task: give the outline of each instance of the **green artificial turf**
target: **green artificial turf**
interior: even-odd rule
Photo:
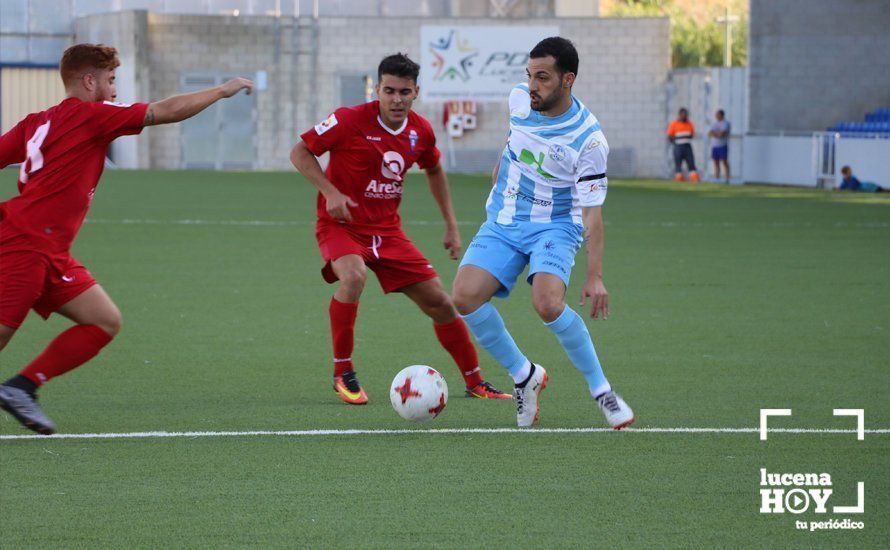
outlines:
[[[763,443],[755,433],[394,434],[0,441],[0,547],[27,547],[412,546],[675,547],[880,547],[888,537],[890,434],[773,434]],[[124,331],[96,360],[41,389],[41,402],[63,433],[511,427],[516,423],[512,403],[463,399],[460,374],[437,342],[428,320],[403,295],[384,296],[372,277],[361,301],[354,358],[372,403],[348,408],[332,393],[327,307],[333,288],[322,282],[313,231],[315,201],[309,183],[292,173],[106,172],[74,251],[122,308]],[[757,428],[760,408],[792,408],[793,417],[772,419],[774,427],[855,428],[855,419],[832,417],[833,408],[865,408],[866,429],[890,429],[890,197],[781,188],[680,185],[661,181],[612,181],[607,203],[605,277],[613,309],[609,320],[588,322],[607,376],[637,412],[636,427]],[[523,282],[508,301],[495,301],[520,347],[549,370],[552,381],[542,396],[541,428],[601,427],[604,423],[582,380],[531,308],[529,288]],[[865,514],[760,515],[760,467],[773,472],[829,472],[834,482],[833,505],[855,504],[855,481],[866,482]],[[443,415],[429,424],[407,425],[390,409],[388,383],[402,366],[430,363],[447,377],[452,396]],[[421,176],[409,176],[402,212],[407,232],[431,260],[449,289],[457,267],[442,248],[443,224]],[[13,375],[68,323],[56,317],[45,323],[33,313],[0,357],[0,378]],[[487,178],[451,176],[452,189],[465,246],[482,220]],[[797,531],[794,520],[818,521],[837,517],[866,522],[864,531]],[[502,389],[511,389],[510,377],[480,350],[485,377]],[[0,171],[0,200],[14,195],[16,171]],[[0,413],[0,435],[27,434],[6,413]],[[576,306],[583,275],[583,252],[567,297]]]

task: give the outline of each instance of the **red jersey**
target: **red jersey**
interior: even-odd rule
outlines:
[[[330,151],[326,176],[339,191],[353,199],[359,205],[350,209],[352,218],[351,226],[358,230],[376,234],[398,231],[400,227],[400,218],[397,210],[403,194],[404,175],[415,162],[424,170],[437,166],[440,157],[432,127],[426,119],[411,110],[400,130],[393,130],[385,126],[379,116],[379,101],[374,101],[356,106],[339,108],[327,119],[301,135],[309,151],[318,156]],[[343,223],[327,215],[325,198],[319,193],[317,201],[317,216],[320,223]]]
[[[72,243],[84,220],[103,169],[108,146],[116,137],[141,133],[148,104],[140,103],[129,105],[106,102],[84,102],[76,98],[68,98],[57,105],[39,113],[30,114],[0,138],[0,169],[12,163],[22,163],[18,184],[20,194],[0,204],[0,245],[8,250],[13,247],[39,251],[54,260],[66,259]]]

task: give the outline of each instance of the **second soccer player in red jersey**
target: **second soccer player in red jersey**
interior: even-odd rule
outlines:
[[[86,269],[70,255],[71,245],[86,215],[102,172],[108,147],[116,137],[141,133],[143,126],[177,122],[189,118],[220,99],[229,97],[246,88],[249,94],[253,83],[239,77],[215,88],[179,95],[154,103],[113,104],[116,97],[115,70],[119,62],[115,48],[94,44],[79,44],[66,49],[59,66],[67,97],[59,105],[28,116],[0,138],[0,169],[12,163],[21,163],[18,185],[20,194],[0,204],[0,351],[5,347],[32,308],[45,319],[55,312],[73,320],[75,325],[57,336],[42,353],[15,376],[0,385],[0,406],[28,428],[43,434],[53,433],[55,426],[36,403],[36,389],[49,380],[67,372],[90,360],[117,335],[122,323],[119,309]]]
[[[383,58],[378,68],[377,101],[338,109],[325,120],[303,134],[291,154],[292,163],[318,190],[316,238],[324,261],[322,274],[329,283],[340,281],[329,307],[334,359],[334,389],[342,400],[350,404],[363,404],[369,401],[356,376],[352,359],[356,316],[368,269],[374,271],[385,293],[401,292],[415,302],[432,320],[438,340],[457,364],[465,381],[467,397],[511,399],[511,395],[497,390],[482,378],[477,355],[466,328],[431,264],[402,231],[398,209],[405,187],[404,176],[414,163],[425,171],[431,192],[439,206],[446,224],[444,245],[453,260],[459,257],[461,243],[444,170],[440,164],[433,131],[428,121],[410,109],[417,96],[419,66],[402,53]],[[327,152],[331,153],[327,170],[323,172],[316,158]]]

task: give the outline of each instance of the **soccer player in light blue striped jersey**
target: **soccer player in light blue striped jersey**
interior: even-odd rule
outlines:
[[[508,141],[493,174],[493,186],[486,205],[487,219],[466,251],[454,283],[454,302],[478,342],[512,375],[515,383],[514,396],[517,406],[517,423],[521,427],[534,425],[538,418],[538,396],[549,378],[544,368],[531,362],[516,344],[491,300],[492,296],[507,297],[520,274],[528,264],[534,307],[546,326],[553,332],[572,363],[585,376],[590,392],[612,427],[619,430],[634,421],[633,412],[620,396],[616,395],[604,375],[585,322],[581,316],[566,305],[565,297],[575,256],[587,236],[587,272],[581,295],[582,307],[590,300],[591,318],[608,318],[608,295],[603,282],[602,258],[604,245],[602,208],[607,192],[606,166],[609,146],[595,116],[571,92],[578,70],[578,54],[572,43],[563,37],[545,38],[531,50],[527,69],[528,83],[516,85],[509,97],[510,119]]]

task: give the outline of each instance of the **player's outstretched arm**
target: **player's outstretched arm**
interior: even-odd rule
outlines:
[[[194,92],[172,96],[166,99],[149,104],[143,124],[147,126],[179,122],[194,116],[220,99],[229,98],[245,88],[247,95],[251,93],[254,87],[253,82],[247,79],[238,77],[218,86]]]
[[[583,208],[583,219],[587,240],[587,273],[585,282],[582,289],[580,305],[584,306],[589,297],[591,301],[591,318],[598,318],[601,312],[603,320],[607,318],[609,313],[609,306],[608,293],[603,282],[604,227],[601,206]]]
[[[290,159],[295,168],[314,185],[325,198],[327,213],[336,219],[351,221],[351,216],[349,208],[359,206],[354,200],[339,191],[326,177],[315,155],[311,152],[303,141],[299,141],[291,151]]]
[[[432,194],[439,207],[446,225],[446,230],[443,242],[444,246],[449,252],[451,259],[458,259],[461,251],[462,245],[451,198],[446,174],[440,163],[434,167],[426,170],[427,179]]]

